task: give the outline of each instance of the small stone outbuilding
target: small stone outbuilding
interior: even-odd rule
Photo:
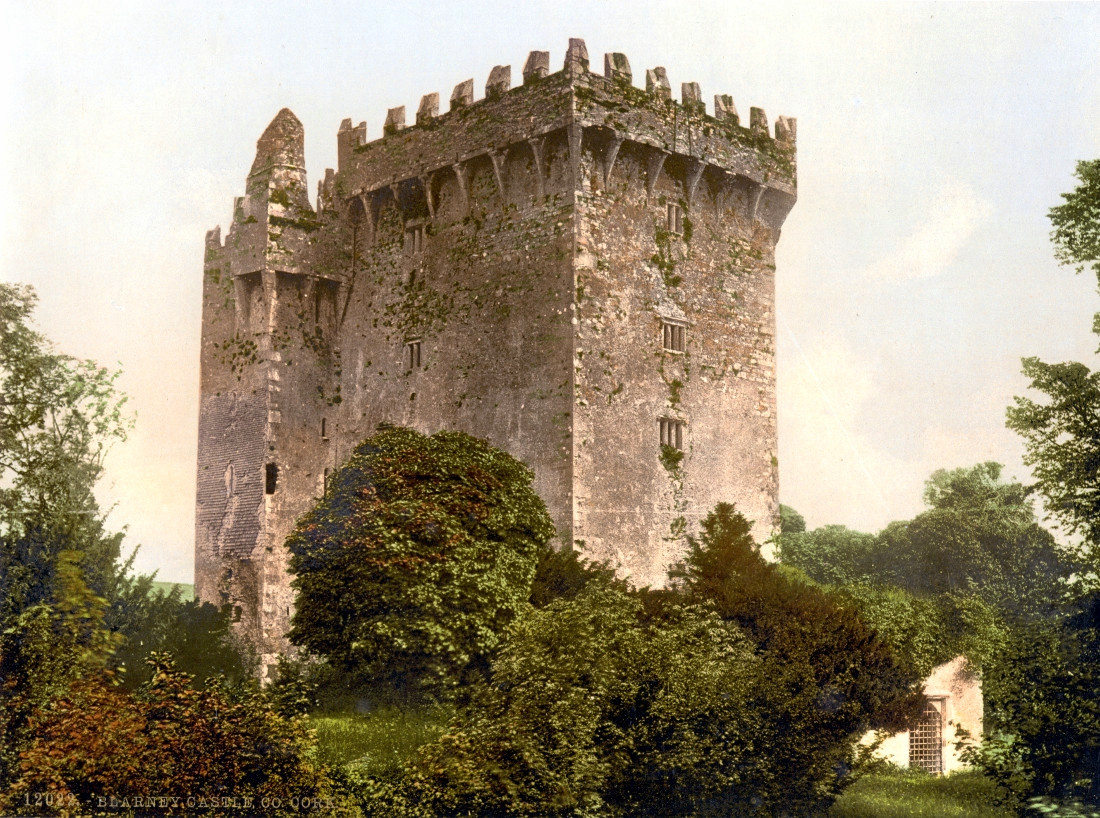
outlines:
[[[981,681],[964,656],[960,656],[935,668],[924,684],[924,693],[927,699],[921,721],[914,729],[896,734],[886,739],[879,748],[879,754],[901,767],[917,767],[934,774],[947,774],[965,766],[960,756],[960,739],[967,737],[975,741],[980,740],[983,729],[983,699]]]

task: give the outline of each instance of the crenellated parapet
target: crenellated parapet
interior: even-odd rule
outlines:
[[[751,107],[747,126],[743,126],[731,95],[717,94],[710,114],[698,83],[682,82],[680,100],[673,100],[666,68],[647,69],[645,90],[634,86],[629,59],[622,53],[605,53],[602,74],[592,73],[584,40],[570,40],[561,71],[549,74],[549,52],[532,51],[523,65],[523,85],[511,87],[511,66],[499,64],[490,71],[483,97],[475,102],[473,78],[457,84],[451,93],[449,110],[441,114],[437,92],[423,96],[413,125],[406,125],[403,106],[388,110],[380,138],[367,142],[365,122],[353,129],[348,118],[338,132],[339,163],[333,195],[337,202],[358,198],[367,212],[377,213],[380,201],[421,199],[418,209],[434,213],[433,188],[439,173],[456,179],[464,192],[466,169],[475,161],[489,162],[503,187],[502,163],[518,156],[538,173],[547,172],[544,151],[549,140],[558,139],[569,148],[572,168],[579,168],[582,151],[595,153],[607,180],[623,145],[632,144],[649,154],[647,192],[652,192],[662,174],[676,174],[689,204],[703,188],[719,208],[738,201],[752,220],[765,215],[770,227],[777,230],[796,199],[796,120],[779,116],[772,135],[763,109]]]

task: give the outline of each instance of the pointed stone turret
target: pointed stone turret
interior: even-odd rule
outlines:
[[[304,152],[304,129],[301,122],[289,108],[282,108],[265,130],[257,143],[257,152],[249,176],[264,172],[280,166],[304,170],[305,165]]]
[[[304,157],[304,128],[299,119],[288,109],[284,108],[276,115],[258,140],[256,156],[246,182],[246,196],[240,198],[235,209],[233,229],[237,251],[231,261],[234,274],[268,271],[297,272],[311,232],[317,228],[316,215],[309,200]]]

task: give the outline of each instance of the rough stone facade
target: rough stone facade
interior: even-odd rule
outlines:
[[[301,122],[284,108],[264,133],[225,242],[217,229],[206,238],[196,545],[196,592],[202,600],[232,605],[238,634],[257,649],[265,666],[283,649],[293,603],[283,542],[296,520],[324,490],[326,477],[382,420],[423,430],[459,429],[484,438],[528,463],[556,524],[561,545],[582,544],[588,556],[611,560],[638,584],[659,584],[699,519],[719,501],[735,502],[765,539],[777,521],[776,409],[774,351],[774,251],[782,223],[795,201],[795,121],[780,117],[771,136],[764,113],[754,107],[744,128],[729,95],[718,95],[710,117],[695,83],[684,83],[681,102],[673,102],[664,68],[646,71],[646,91],[635,87],[626,56],[606,54],[603,75],[591,72],[584,41],[571,39],[563,70],[550,75],[548,52],[532,52],[514,89],[509,65],[493,68],[482,99],[474,103],[472,79],[455,86],[447,113],[439,113],[439,94],[427,94],[409,125],[403,107],[389,110],[381,138],[367,142],[366,125],[345,120],[338,132],[338,166],[321,180],[315,209],[307,198]]]

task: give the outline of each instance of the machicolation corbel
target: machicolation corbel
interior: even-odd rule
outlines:
[[[610,79],[623,81],[628,84],[632,82],[632,73],[628,58],[625,54],[619,53],[605,53],[604,58],[604,76]]]
[[[491,71],[485,89],[485,94],[486,98],[494,98],[508,91],[511,86],[511,69],[510,65],[496,65]]]
[[[546,77],[549,73],[549,52],[545,51],[531,51],[528,56],[523,69],[523,81],[525,85]]]
[[[671,87],[664,67],[656,67],[646,71],[646,91],[660,99],[666,101],[671,101]]]
[[[450,110],[452,111],[469,105],[473,103],[474,90],[473,79],[471,78],[456,85],[450,98]]]

